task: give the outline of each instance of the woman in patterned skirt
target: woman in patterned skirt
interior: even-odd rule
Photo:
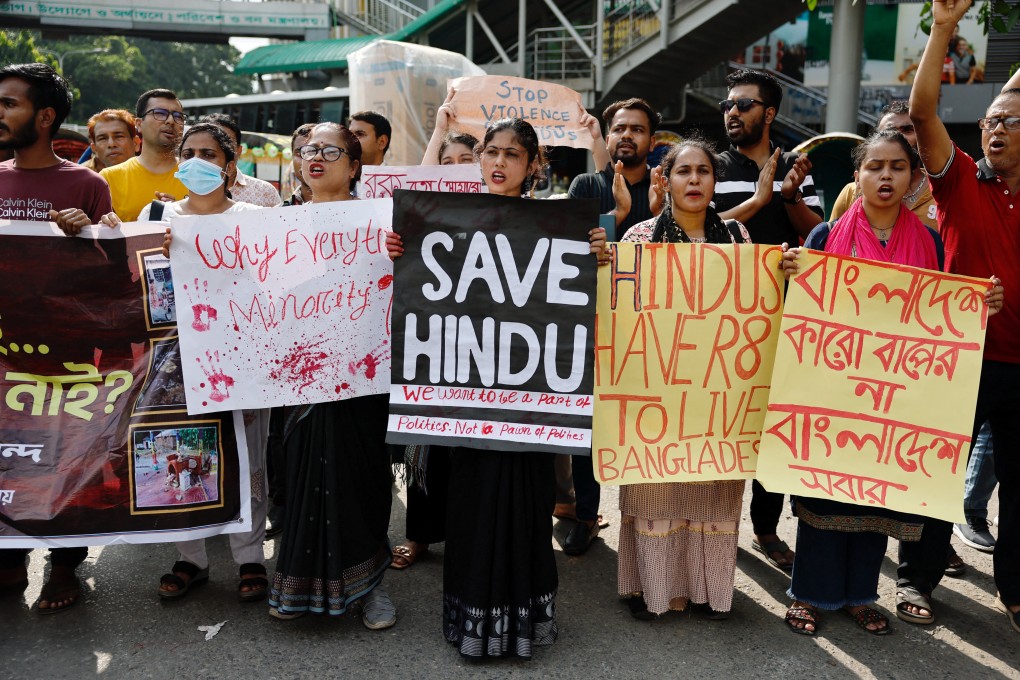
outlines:
[[[709,605],[713,618],[726,618],[732,602],[738,531],[744,485],[744,480],[695,483],[628,484],[620,488],[621,524],[618,559],[618,590],[636,619],[652,619],[670,610],[684,611],[690,602]],[[620,241],[683,243],[750,243],[745,227],[735,220],[723,221],[709,205],[714,192],[717,162],[712,145],[698,138],[688,138],[671,148],[662,162],[662,180],[666,194],[666,205],[659,216],[632,226]]]

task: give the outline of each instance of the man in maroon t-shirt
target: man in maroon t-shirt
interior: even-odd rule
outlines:
[[[64,79],[47,65],[37,64],[9,64],[0,69],[0,149],[14,150],[14,159],[0,163],[0,219],[54,222],[68,235],[74,235],[88,225],[98,223],[102,215],[113,210],[107,182],[94,172],[58,157],[52,150],[52,139],[69,111],[72,99],[70,88]],[[87,548],[51,548],[51,573],[36,606],[41,613],[60,612],[76,603],[80,596],[80,586],[74,570],[87,556]],[[0,549],[0,592],[27,584],[26,549]]]
[[[977,277],[998,276],[1014,292],[1020,280],[1020,88],[1020,77],[1014,77],[990,105],[981,121],[983,159],[976,163],[953,143],[937,112],[942,63],[955,27],[971,5],[973,0],[936,0],[933,5],[933,27],[916,75],[910,98],[910,117],[916,129],[919,151],[930,179],[937,206],[937,219],[945,246],[947,271]],[[999,534],[993,554],[994,576],[998,592],[996,607],[1006,612],[1014,629],[1020,633],[1020,457],[1015,453],[1020,447],[1020,295],[1007,293],[1001,312],[989,319],[976,413],[977,426],[989,420],[996,448],[995,469],[999,484]],[[919,543],[901,543],[896,616],[911,623],[931,623],[934,619],[930,596],[943,571],[953,525],[946,521],[927,519]]]

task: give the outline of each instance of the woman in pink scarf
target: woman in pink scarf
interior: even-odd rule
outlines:
[[[870,606],[878,600],[879,574],[889,536],[902,541],[919,541],[924,518],[879,508],[851,505],[829,500],[796,497],[792,499],[798,522],[797,550],[788,595],[794,599],[784,619],[791,632],[815,636],[821,620],[820,610],[844,610],[867,634],[884,635],[890,631],[888,618]],[[861,196],[837,222],[819,224],[807,237],[804,247],[866,259],[941,270],[944,263],[943,245],[938,233],[924,225],[902,202],[919,159],[904,137],[893,129],[873,134],[854,150],[855,177]],[[993,314],[1002,305],[1002,289],[993,277],[993,287],[985,297]],[[797,248],[784,252],[783,269],[788,277],[797,270]]]

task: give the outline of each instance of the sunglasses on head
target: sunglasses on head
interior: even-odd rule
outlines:
[[[756,105],[760,105],[764,106],[764,102],[752,98],[745,97],[734,100],[728,99],[719,102],[721,113],[726,114],[735,106],[736,106],[739,112],[746,112]]]

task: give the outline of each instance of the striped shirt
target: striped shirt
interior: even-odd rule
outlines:
[[[783,180],[793,166],[800,154],[796,152],[781,153],[773,184],[773,197],[771,203],[744,222],[753,242],[776,245],[786,242],[792,245],[798,244],[800,238],[788,216],[781,194]],[[720,177],[716,184],[713,205],[718,213],[726,212],[752,197],[756,189],[760,170],[756,163],[732,146],[720,155]],[[812,177],[809,173],[800,187],[804,203],[818,215],[819,222],[823,222],[823,215]],[[774,153],[775,147],[771,145],[770,152]]]

